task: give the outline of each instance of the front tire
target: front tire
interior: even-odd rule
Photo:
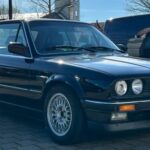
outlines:
[[[63,145],[75,143],[79,141],[81,139],[84,127],[84,119],[79,100],[75,94],[67,87],[65,86],[60,85],[53,87],[48,93],[48,95],[47,95],[44,107],[44,113],[46,124],[50,132],[52,139],[56,142]]]

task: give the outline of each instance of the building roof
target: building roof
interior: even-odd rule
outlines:
[[[101,31],[105,30],[104,29],[104,27],[105,23],[103,22],[94,22],[96,23],[91,23],[91,24]]]
[[[60,13],[52,12],[54,13],[44,15],[42,18],[47,18],[60,19],[66,19],[64,15]]]

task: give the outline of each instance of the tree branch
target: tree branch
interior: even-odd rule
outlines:
[[[150,0],[126,0],[127,2],[127,11],[131,12],[132,13],[150,13]]]

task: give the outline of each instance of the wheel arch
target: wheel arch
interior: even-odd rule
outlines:
[[[62,85],[67,87],[80,99],[78,100],[82,100],[84,93],[83,89],[82,88],[78,82],[77,82],[75,78],[69,77],[67,77],[63,75],[54,75],[50,77],[46,82],[45,89],[44,87],[42,98],[42,102],[44,103],[45,98],[49,90],[53,87],[57,85]]]

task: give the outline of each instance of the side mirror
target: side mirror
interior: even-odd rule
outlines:
[[[117,45],[122,51],[127,52],[127,47],[125,45],[121,44],[117,44]]]
[[[11,42],[8,46],[8,50],[11,54],[12,53],[23,56],[28,56],[29,55],[28,50],[28,48],[21,43]]]

